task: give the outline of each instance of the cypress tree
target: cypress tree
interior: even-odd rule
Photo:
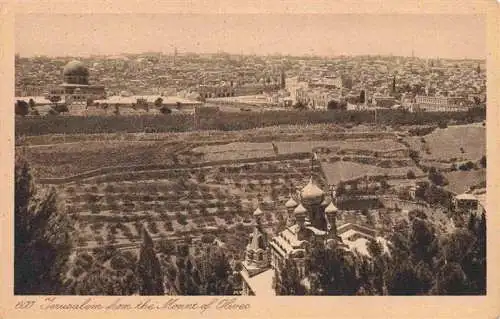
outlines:
[[[163,276],[160,263],[156,255],[152,238],[144,226],[142,232],[142,236],[143,240],[136,269],[139,287],[139,295],[164,295]]]
[[[64,281],[64,276],[72,246],[71,236],[72,228],[70,219],[60,210],[55,189],[53,188],[44,193],[37,191],[28,163],[17,155],[15,163],[15,210],[14,214],[15,224],[14,281],[14,294],[57,294],[62,292]]]

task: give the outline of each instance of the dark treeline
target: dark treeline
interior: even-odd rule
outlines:
[[[179,132],[196,130],[212,130],[233,131],[281,125],[299,125],[331,123],[336,124],[350,124],[375,123],[383,125],[437,125],[451,121],[461,124],[483,121],[486,117],[486,109],[477,107],[465,112],[410,112],[398,110],[377,110],[376,117],[374,110],[364,111],[312,111],[306,110],[224,113],[220,113],[216,116],[200,118],[196,125],[192,115],[185,114],[165,115],[118,116],[50,116],[42,118],[38,117],[16,117],[16,136],[26,135],[61,134],[89,134],[126,132],[130,133],[141,132]]]

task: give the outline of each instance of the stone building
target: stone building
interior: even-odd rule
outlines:
[[[241,273],[243,281],[242,295],[276,295],[274,284],[279,280],[280,272],[287,260],[292,260],[297,267],[301,282],[310,275],[307,261],[313,241],[323,242],[326,246],[335,245],[346,250],[357,251],[362,254],[369,255],[367,247],[370,240],[378,240],[387,250],[387,242],[382,237],[378,237],[376,230],[368,227],[349,223],[337,226],[337,214],[341,213],[335,204],[337,200],[335,189],[329,195],[319,187],[311,177],[307,185],[295,193],[291,193],[289,199],[285,204],[286,209],[285,224],[283,228],[273,236],[269,235],[263,228],[260,219],[263,213],[260,208],[255,209],[254,216],[256,225],[249,239]]]
[[[75,60],[69,62],[64,68],[62,73],[63,77],[63,83],[58,86],[49,89],[47,97],[50,101],[53,97],[61,99],[59,101],[68,105],[75,104],[82,104],[87,105],[88,101],[91,101],[106,98],[105,86],[101,85],[89,84],[89,70],[82,62]]]
[[[246,255],[241,274],[243,279],[243,295],[274,295],[275,291],[273,286],[274,276],[279,276],[279,271],[287,259],[292,259],[297,266],[301,277],[307,276],[306,258],[312,240],[319,240],[327,242],[340,240],[336,233],[336,215],[338,210],[332,202],[326,198],[325,194],[314,182],[312,177],[308,183],[298,194],[290,194],[290,198],[285,204],[287,212],[285,228],[269,240],[269,235],[263,230],[260,221],[261,211],[258,207],[254,213],[256,226],[250,237],[249,243],[246,248]]]

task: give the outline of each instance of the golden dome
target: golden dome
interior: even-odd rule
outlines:
[[[330,204],[326,207],[325,212],[326,213],[336,213],[338,211],[337,207],[332,203],[334,202],[330,202]]]
[[[305,214],[307,211],[303,205],[301,204],[300,204],[295,208],[294,213],[297,214]]]
[[[322,202],[321,201],[321,206],[326,206],[330,204],[331,202],[331,200],[327,197],[326,196]]]
[[[315,200],[322,199],[324,195],[324,193],[314,182],[312,177],[311,176],[309,183],[303,188],[301,192],[301,196],[303,200]]]
[[[262,210],[258,207],[257,208],[253,213],[253,216],[257,217],[262,215],[263,214]]]
[[[292,196],[290,196],[289,200],[285,203],[285,207],[288,208],[293,208],[297,207],[298,203],[294,200]]]

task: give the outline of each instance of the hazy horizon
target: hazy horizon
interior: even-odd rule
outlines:
[[[486,41],[486,15],[450,14],[261,14],[66,14],[17,14],[15,25],[15,51],[24,57],[37,56],[67,56],[82,57],[94,55],[111,55],[159,52],[171,54],[176,47],[179,52],[206,53],[226,52],[233,54],[252,54],[263,55],[276,54],[300,56],[305,55],[331,56],[336,55],[380,55],[411,56],[413,51],[415,56],[426,58],[463,59],[485,59],[487,54]]]

